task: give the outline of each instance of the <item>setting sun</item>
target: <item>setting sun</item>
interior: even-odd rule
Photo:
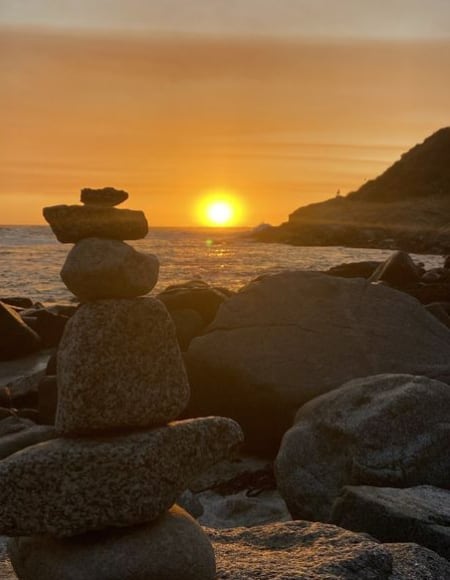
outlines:
[[[223,201],[218,201],[213,203],[207,207],[207,215],[209,220],[213,223],[219,225],[224,225],[228,224],[233,217],[233,209],[230,203]]]
[[[229,192],[222,190],[208,191],[200,200],[197,207],[197,216],[200,222],[204,225],[214,227],[225,227],[239,225],[242,217],[242,203],[234,193]]]

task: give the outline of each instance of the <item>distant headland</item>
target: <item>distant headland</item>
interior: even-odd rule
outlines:
[[[261,228],[251,234],[257,239],[266,242],[277,242],[305,246],[339,246],[399,249],[411,252],[445,254],[450,252],[450,127],[444,127],[428,137],[424,142],[413,147],[381,175],[363,184],[359,189],[344,196],[338,194],[332,199],[298,208],[289,215],[288,221],[276,227]]]

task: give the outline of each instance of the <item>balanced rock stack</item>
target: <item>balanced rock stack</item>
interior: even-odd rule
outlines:
[[[26,580],[123,580],[134,579],[207,580],[215,577],[214,555],[210,542],[197,523],[174,503],[195,475],[228,456],[242,440],[242,430],[232,419],[213,417],[174,421],[186,406],[189,396],[189,385],[171,319],[164,305],[154,298],[141,296],[155,285],[158,275],[157,257],[140,254],[122,241],[144,237],[148,227],[143,212],[113,208],[129,195],[111,188],[82,191],[83,206],[57,206],[44,209],[44,214],[60,242],[76,242],[62,269],[63,281],[83,302],[67,325],[59,347],[57,364],[58,402],[55,426],[60,438],[30,447],[0,462],[0,534],[13,536],[9,544],[10,555],[19,578]]]

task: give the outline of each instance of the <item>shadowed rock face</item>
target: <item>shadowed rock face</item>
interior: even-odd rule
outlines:
[[[450,406],[450,385],[422,377],[403,375],[380,375],[351,381],[345,385],[306,404],[298,412],[294,426],[285,434],[275,463],[278,488],[293,517],[324,521],[329,521],[333,504],[345,485],[367,485],[385,487],[409,487],[424,484],[447,487],[450,468],[450,424],[447,419]]]
[[[107,527],[123,527],[148,522],[158,517],[169,508],[195,475],[228,456],[242,441],[242,431],[236,423],[229,419],[214,417],[172,423],[165,427],[114,437],[57,439],[30,447],[0,462],[0,534],[15,536],[46,534],[58,536],[70,536]]]
[[[169,511],[152,523],[123,529],[109,529],[63,540],[44,536],[25,537],[9,540],[9,551],[15,569],[22,580],[60,580],[64,579],[77,580],[132,580],[150,578],[161,580],[215,580],[215,559],[212,547],[207,537],[199,525],[184,510],[174,505]]]
[[[144,213],[141,211],[89,205],[58,205],[44,208],[43,213],[44,217],[49,224],[58,240],[63,243],[75,243],[84,238],[102,238],[122,240],[134,240],[144,238],[148,232],[148,225]]]
[[[36,350],[40,347],[41,343],[39,336],[25,323],[12,307],[0,301],[0,360],[9,360],[26,355]]]
[[[347,486],[340,497],[336,501],[333,507],[332,520],[336,525],[359,532],[367,532],[381,541],[388,542],[413,542],[428,547],[450,561],[450,491],[429,486],[419,486],[403,489],[388,488],[367,486]]]
[[[350,379],[381,373],[408,373],[433,377],[445,375],[450,366],[450,332],[412,298],[395,290],[358,279],[335,278],[320,273],[292,271],[256,280],[222,304],[215,319],[203,334],[192,341],[185,359],[191,384],[191,400],[188,409],[192,415],[218,414],[232,417],[244,427],[247,442],[255,449],[277,451],[282,434],[290,427],[297,409],[308,400],[339,387]]]
[[[216,554],[217,568],[217,579],[249,580],[255,578],[263,580],[305,579],[312,580],[423,580],[441,580],[450,574],[450,564],[431,551],[413,544],[381,544],[368,536],[361,534],[355,534],[331,525],[301,521],[296,521],[249,528],[237,528],[229,530],[207,530]]]

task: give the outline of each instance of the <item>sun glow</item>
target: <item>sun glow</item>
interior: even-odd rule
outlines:
[[[203,225],[215,227],[227,227],[237,225],[240,223],[242,216],[242,204],[236,195],[224,190],[215,190],[206,192],[199,202],[197,208],[197,217]]]

